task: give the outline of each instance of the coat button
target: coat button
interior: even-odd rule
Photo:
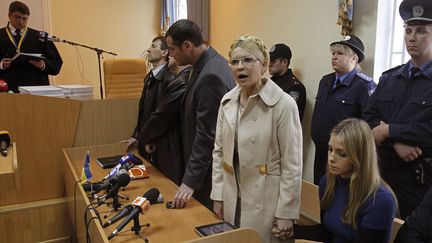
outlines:
[[[255,138],[252,137],[248,140],[250,140],[250,143],[254,144],[255,142]]]
[[[340,101],[344,104],[347,102],[344,100]]]
[[[425,105],[426,103],[426,101],[422,101],[422,104]]]
[[[254,116],[252,118],[253,121],[256,121],[258,119],[256,118],[258,117]]]
[[[255,188],[258,188],[260,186],[257,184],[255,184]]]

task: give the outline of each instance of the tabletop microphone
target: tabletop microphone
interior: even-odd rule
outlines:
[[[122,218],[128,215],[134,208],[132,205],[127,205],[115,215],[112,217],[106,222],[101,226],[104,227],[104,228],[116,222]]]
[[[118,178],[114,181],[116,181],[112,188],[108,191],[108,193],[98,199],[102,200],[99,203],[101,204],[107,200],[108,199],[116,195],[121,187],[124,187],[128,185],[131,179],[128,173],[126,173],[118,176]]]
[[[119,170],[124,169],[127,171],[128,171],[137,164],[138,164],[138,160],[137,159],[133,154],[129,153],[128,154],[121,157],[118,164],[113,168],[111,170],[108,175],[104,177],[104,179],[111,178],[116,175],[116,174]]]
[[[8,149],[10,145],[10,136],[8,132],[9,131],[0,131],[0,152],[5,158],[8,154]]]
[[[139,217],[139,213],[144,214],[148,209],[150,205],[156,203],[160,193],[158,189],[154,188],[152,188],[146,192],[143,196],[144,197],[137,197],[132,203],[133,207],[134,207],[132,211],[130,213],[116,228],[108,237],[108,240],[110,240],[114,237],[132,220],[136,217]]]

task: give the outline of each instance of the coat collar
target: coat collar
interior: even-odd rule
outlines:
[[[258,95],[265,105],[269,106],[273,106],[281,99],[283,92],[271,79],[267,79],[267,81],[260,91],[259,91]],[[241,89],[237,84],[237,86],[225,95],[221,101],[223,105],[234,102],[237,105],[241,90]]]

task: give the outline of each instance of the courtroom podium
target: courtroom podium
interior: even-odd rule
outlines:
[[[0,129],[8,131],[16,151],[16,160],[14,172],[0,173],[0,242],[16,242],[41,241],[56,239],[66,239],[71,233],[71,225],[67,216],[64,179],[64,156],[62,149],[80,146],[113,143],[130,137],[136,124],[139,99],[93,100],[79,100],[19,94],[0,93]],[[17,219],[28,219],[31,211],[33,220],[24,224]]]

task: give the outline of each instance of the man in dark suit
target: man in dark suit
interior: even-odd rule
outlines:
[[[10,90],[18,93],[18,86],[43,85],[49,85],[48,75],[57,75],[60,71],[63,62],[55,46],[52,42],[46,40],[46,33],[26,27],[30,12],[29,8],[23,2],[15,1],[10,4],[8,13],[9,21],[6,27],[0,29],[0,78],[6,81]],[[27,62],[16,63],[11,60],[19,52],[24,53],[33,53],[42,54],[45,58],[42,60],[31,60]]]
[[[212,153],[214,146],[214,140],[218,110],[220,101],[224,94],[235,86],[234,78],[226,60],[221,56],[211,47],[207,47],[203,40],[200,29],[197,24],[189,20],[182,19],[176,22],[170,27],[166,34],[167,42],[170,52],[170,56],[174,57],[180,65],[192,64],[193,68],[186,88],[186,92],[181,105],[181,120],[182,124],[184,156],[186,163],[185,173],[183,177],[182,183],[175,196],[174,201],[174,206],[178,208],[184,207],[187,201],[193,196],[204,205],[212,211],[212,202],[210,199],[211,183],[212,161]]]
[[[153,68],[145,78],[142,94],[139,105],[138,118],[137,125],[133,133],[132,137],[127,140],[128,144],[128,150],[137,144],[139,153],[146,159],[151,161],[151,163],[175,183],[180,184],[183,174],[179,175],[184,168],[181,141],[181,135],[179,123],[180,117],[180,103],[186,88],[186,77],[174,79],[174,75],[170,70],[168,66],[169,52],[165,37],[160,36],[153,38],[151,46],[147,50],[148,60],[152,63]]]

